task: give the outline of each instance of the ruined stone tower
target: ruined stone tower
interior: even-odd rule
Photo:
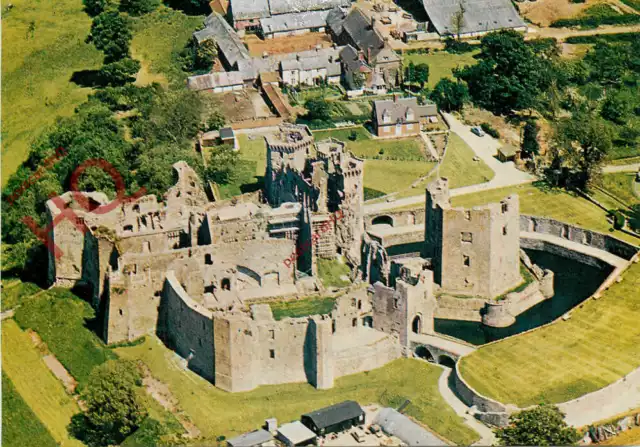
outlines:
[[[493,203],[469,209],[451,207],[447,178],[441,178],[427,186],[426,197],[425,238],[424,255],[431,260],[434,272],[434,279],[444,292],[462,295],[486,297],[495,297],[516,286],[522,281],[519,269],[519,201],[517,195],[507,197],[498,203]]]

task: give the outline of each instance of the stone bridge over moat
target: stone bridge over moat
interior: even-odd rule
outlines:
[[[417,355],[428,360],[432,360],[437,363],[452,367],[459,358],[476,350],[476,348],[468,344],[438,335],[422,334],[411,333],[409,340],[409,345],[412,351]]]

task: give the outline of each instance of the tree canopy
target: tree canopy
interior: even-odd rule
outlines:
[[[151,12],[158,8],[160,4],[160,0],[120,0],[120,10],[128,13],[133,16],[140,16]]]
[[[510,425],[496,430],[496,435],[499,440],[501,445],[510,446],[557,446],[572,445],[577,441],[579,436],[576,429],[568,426],[564,420],[564,414],[555,406],[541,405],[515,414],[510,417]]]
[[[430,95],[430,99],[436,103],[440,110],[447,112],[460,111],[469,98],[469,92],[467,86],[461,82],[456,82],[448,78],[442,78],[436,85]]]
[[[405,69],[405,82],[412,83],[418,83],[422,89],[428,81],[429,75],[429,67],[426,63],[417,64],[417,65],[412,62],[411,61]]]
[[[108,61],[114,61],[129,56],[129,45],[132,38],[131,25],[128,17],[116,11],[104,11],[94,18],[91,29],[90,39],[98,49],[104,52]]]
[[[310,120],[319,120],[326,121],[331,118],[331,106],[329,102],[322,98],[314,98],[308,99],[305,103],[305,107],[308,111],[306,117]]]

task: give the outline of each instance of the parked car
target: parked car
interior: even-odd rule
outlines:
[[[471,132],[479,137],[483,137],[485,136],[485,132],[478,126],[475,126],[471,128]]]
[[[353,438],[359,443],[364,443],[365,441],[365,433],[357,430],[351,433]]]

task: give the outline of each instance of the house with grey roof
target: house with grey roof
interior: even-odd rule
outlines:
[[[463,37],[472,37],[503,29],[514,29],[518,31],[526,31],[527,27],[510,0],[464,0],[463,4],[464,8],[459,30],[456,25],[456,16],[460,11],[460,2],[448,0],[422,0],[424,8],[429,18],[430,25],[440,36],[459,35]]]
[[[219,57],[228,69],[232,69],[237,68],[238,61],[250,59],[249,52],[235,31],[220,14],[214,12],[207,17],[204,22],[205,28],[193,34],[198,44],[205,40],[212,39],[216,42],[219,53]]]
[[[347,90],[348,97],[360,96],[366,92],[374,94],[384,94],[387,90],[387,83],[384,77],[384,72],[378,68],[373,68],[366,62],[363,51],[357,50],[352,45],[346,45],[340,54],[340,59],[342,67],[342,75],[343,83]]]
[[[236,71],[232,71],[228,72],[214,72],[202,75],[190,76],[187,81],[187,87],[192,90],[199,91],[207,90],[216,93],[220,93],[230,91],[242,90],[245,85],[240,72]]]
[[[294,35],[298,35],[310,32],[324,32],[325,30],[327,17],[330,11],[328,10],[323,10],[319,11],[300,12],[278,15],[260,19],[260,23],[264,39],[270,39],[276,37],[281,37]]]
[[[396,95],[393,100],[382,100],[374,101],[373,108],[373,122],[376,135],[380,137],[402,137],[418,135],[423,125],[427,123],[431,117],[437,116],[437,105],[430,103],[423,105],[419,105],[416,98],[400,98]]]

